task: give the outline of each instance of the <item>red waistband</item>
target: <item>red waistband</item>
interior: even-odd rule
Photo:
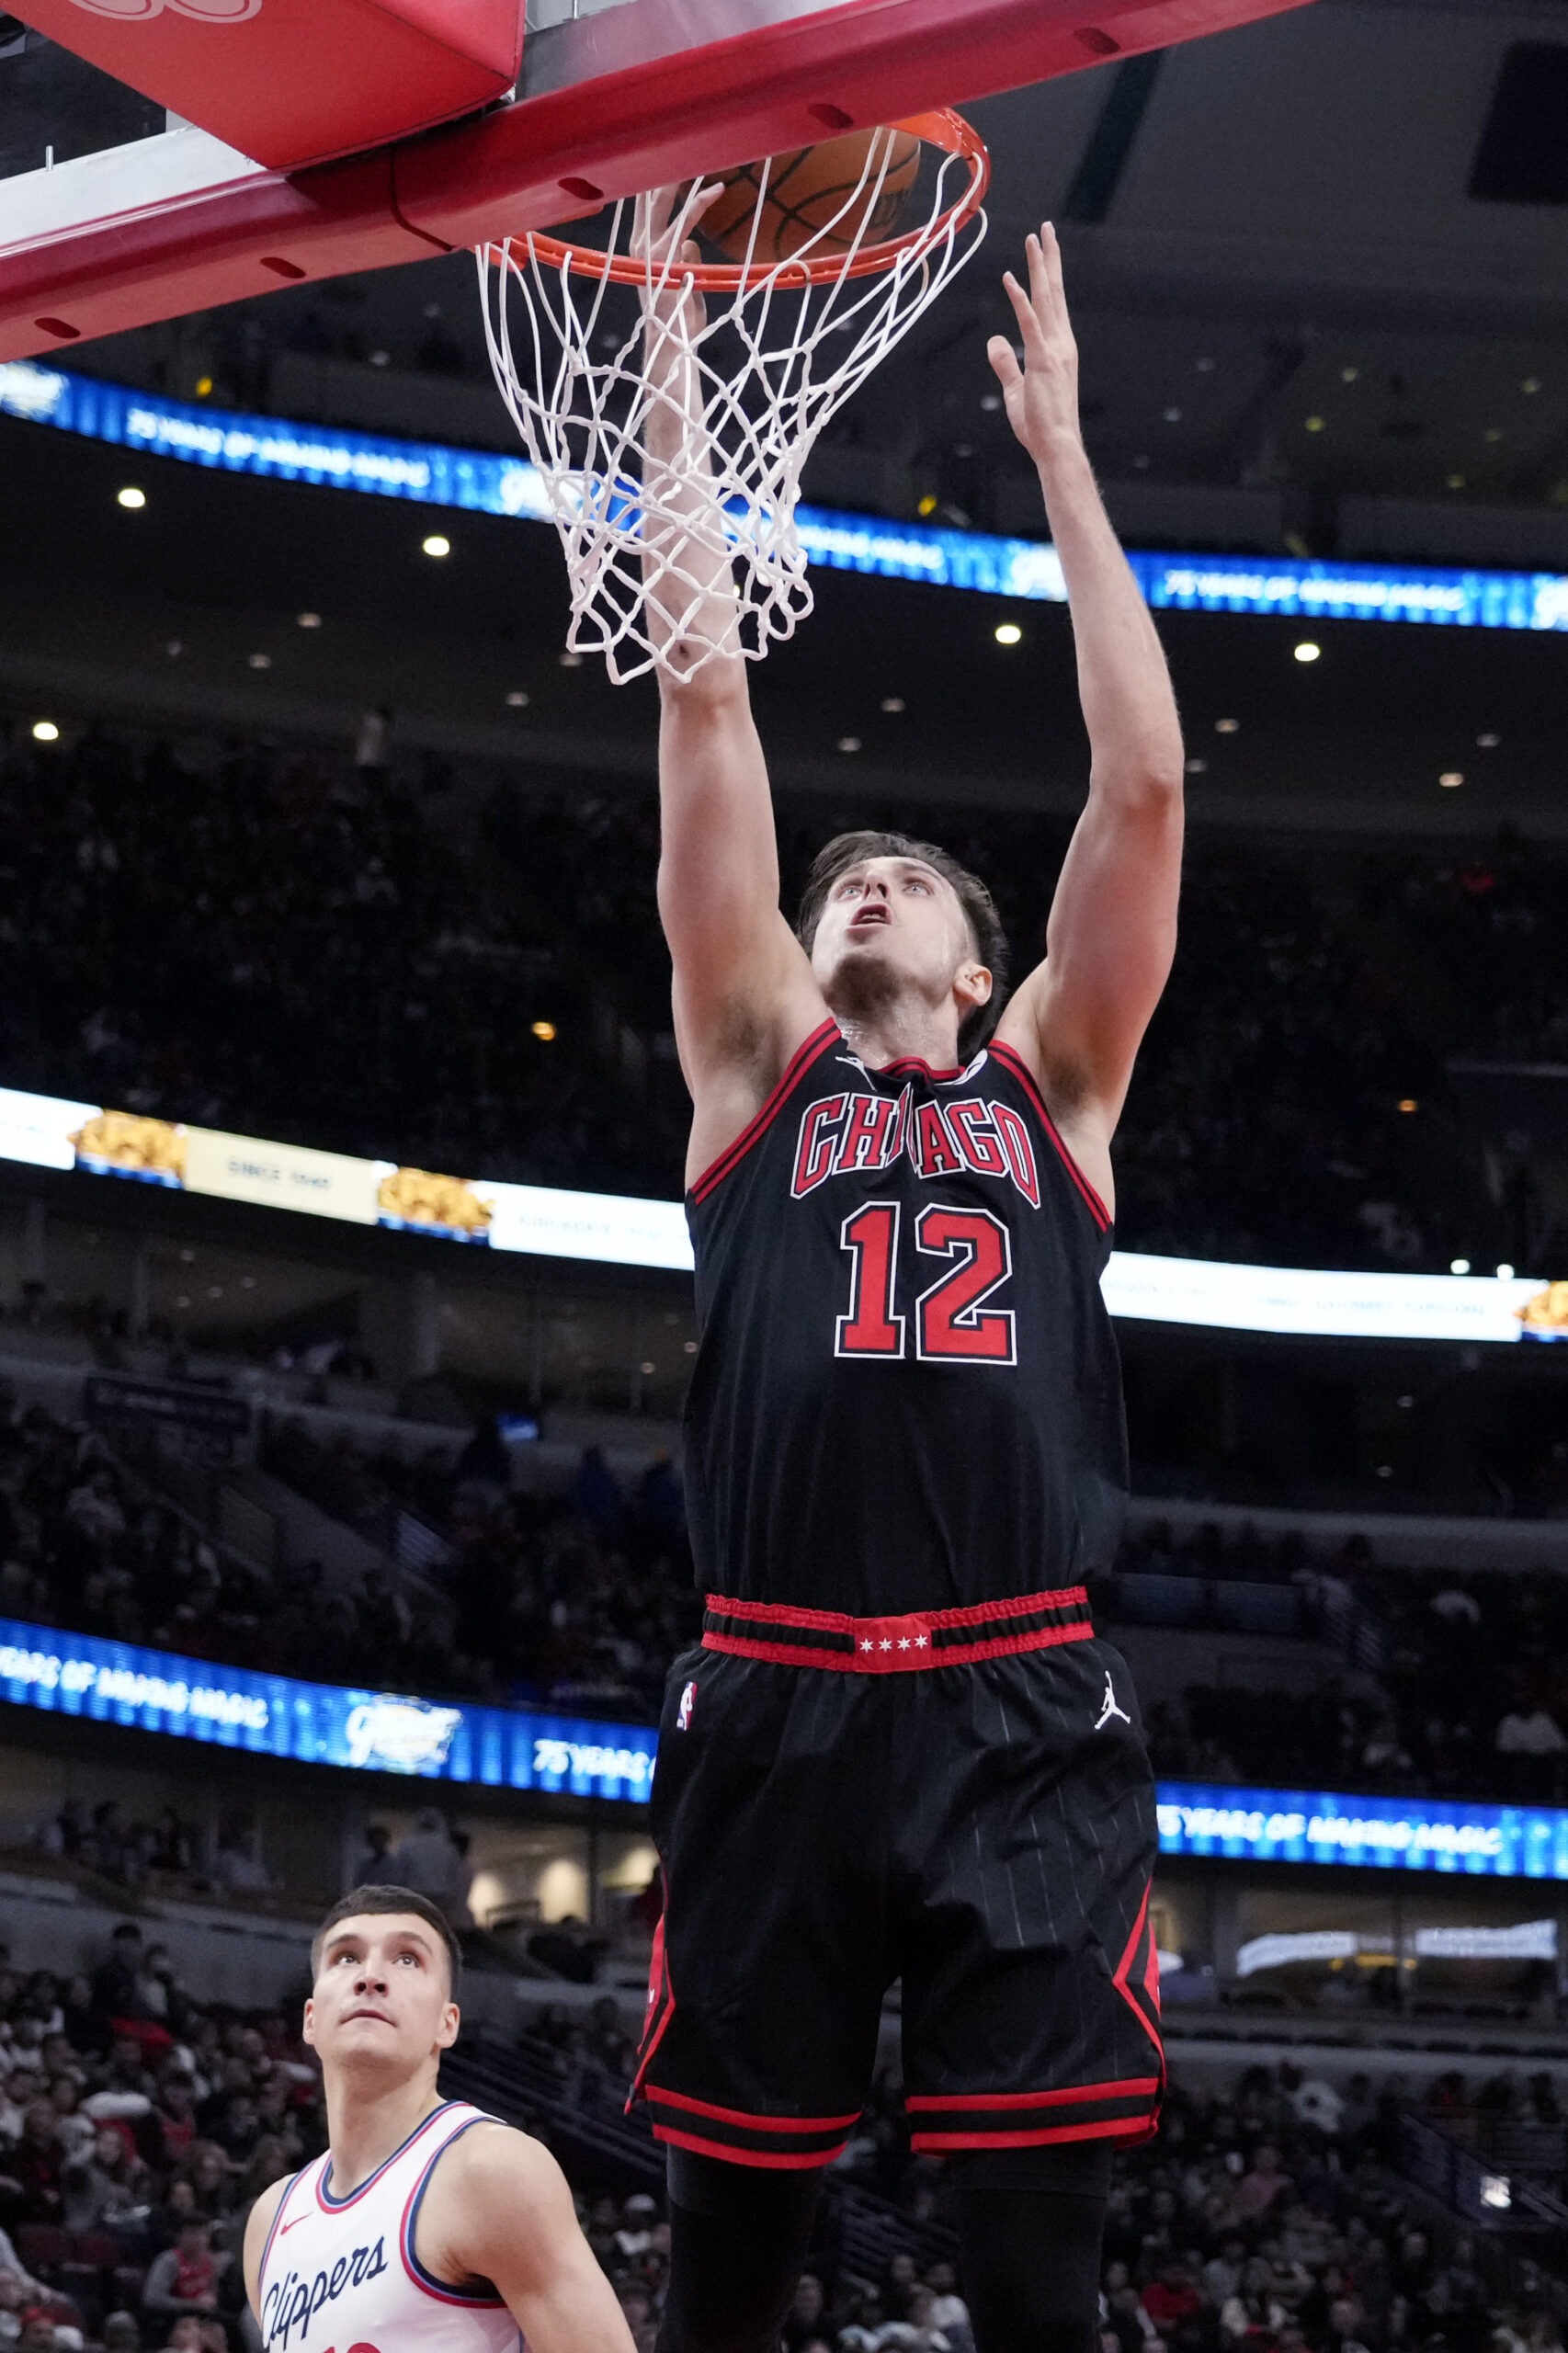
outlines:
[[[775,1663],[865,1674],[885,1674],[960,1665],[1090,1638],[1094,1632],[1085,1590],[1078,1586],[960,1608],[871,1618],[708,1596],[702,1645],[710,1650]]]

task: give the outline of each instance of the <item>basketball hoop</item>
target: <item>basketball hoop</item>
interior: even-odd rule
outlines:
[[[824,426],[979,247],[990,161],[981,137],[955,113],[941,109],[890,127],[925,142],[937,165],[923,226],[873,243],[865,240],[883,194],[893,141],[872,139],[857,185],[786,258],[767,262],[757,249],[774,159],[751,168],[760,196],[739,260],[690,265],[679,256],[702,183],[692,183],[664,262],[635,249],[633,201],[615,204],[603,247],[532,233],[478,249],[486,335],[496,381],[541,480],[566,558],[572,606],[568,647],[605,654],[610,676],[620,684],[658,665],[686,678],[734,642],[733,626],[710,634],[699,620],[717,571],[735,580],[744,654],[758,660],[812,608],[796,518],[801,469]],[[683,368],[695,429],[675,460],[651,460],[646,433],[655,401],[644,372],[644,313],[659,302],[665,349]],[[706,318],[693,332],[683,295],[693,288],[705,298]],[[648,595],[657,585],[665,626],[651,626]],[[616,287],[636,290],[637,305],[617,304]],[[678,633],[679,663],[667,651]]]

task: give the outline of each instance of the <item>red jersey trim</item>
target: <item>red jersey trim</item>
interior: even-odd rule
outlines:
[[[767,2169],[799,2170],[825,2168],[842,2154],[846,2143],[817,2152],[764,2152],[743,2149],[732,2143],[713,2141],[663,2125],[655,2117],[653,2125],[654,2138],[663,2143],[722,2159],[733,2164]]]
[[[651,1958],[648,2015],[638,2065],[625,2105],[626,2113],[630,2113],[643,2089],[644,2078],[675,2015],[676,2002],[668,1962],[666,1927],[669,1910],[668,1870],[665,1870],[665,1904],[654,1928]]]
[[[1087,1608],[1086,1588],[1077,1586],[1001,1600],[909,1614],[909,1622],[934,1628],[978,1625],[1049,1609]],[[729,1598],[712,1594],[705,1596],[706,1608],[714,1613],[748,1620],[856,1636],[862,1623],[882,1625],[881,1620],[861,1621],[846,1614],[785,1605]]]
[[[1161,2090],[1161,2080],[1157,2075],[1026,2093],[908,2096],[905,2104],[908,2111],[932,2112],[941,2110],[1010,2109],[1050,2107],[1108,2099],[1150,2097]]]
[[[1156,2129],[1156,2119],[1153,2118],[1051,2127],[1003,2132],[974,2131],[949,2133],[938,2131],[913,2132],[910,2144],[916,2153],[926,2154],[1040,2145],[1111,2138],[1127,2146],[1152,2138]]]
[[[1157,2025],[1153,2023],[1140,2003],[1130,1984],[1131,1973],[1145,1928],[1152,1890],[1152,1881],[1145,1889],[1132,1931],[1121,1959],[1113,1973],[1113,1984],[1160,2055],[1162,2067],[1165,2063],[1164,2045]],[[1158,2019],[1157,1958],[1152,1955],[1150,1966],[1155,1972],[1151,2001]]]
[[[652,2085],[646,2090],[647,2101],[674,2107],[719,2122],[725,2122],[763,2132],[790,2134],[813,2133],[849,2129],[858,2122],[861,2112],[822,2118],[793,2118],[736,2110]]]
[[[687,1188],[691,1200],[699,1205],[735,1166],[768,1128],[802,1074],[842,1035],[835,1021],[829,1018],[809,1036],[796,1051],[762,1108],[735,1139]]]
[[[708,1650],[788,1665],[822,1667],[852,1674],[874,1675],[922,1671],[943,1666],[970,1665],[988,1659],[1094,1638],[1092,1622],[1050,1628],[974,1643],[918,1651],[863,1654],[859,1651],[824,1650],[705,1631],[701,1646]]]
[[[888,1076],[905,1072],[918,1072],[933,1084],[949,1084],[965,1076],[969,1066],[938,1072],[920,1057],[905,1056],[881,1066],[866,1066],[876,1075]]]
[[[1045,1106],[1036,1080],[1017,1051],[1005,1043],[993,1041],[988,1050],[1021,1083],[1067,1172],[1102,1232],[1110,1230],[1113,1221],[1100,1196],[1078,1166]]]

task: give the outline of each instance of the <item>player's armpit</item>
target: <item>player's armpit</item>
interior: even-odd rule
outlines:
[[[505,2301],[532,2353],[633,2353],[631,2333],[618,2301],[580,2229],[567,2184],[557,2163],[540,2144],[509,2127],[491,2123],[467,2132],[444,2153],[430,2179],[418,2221],[416,2253],[423,2267],[455,2286],[488,2279]]]

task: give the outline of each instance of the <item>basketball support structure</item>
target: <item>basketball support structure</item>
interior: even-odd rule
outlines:
[[[516,97],[452,126],[292,173],[262,168],[199,130],[183,131],[0,183],[0,360],[67,353],[77,342],[306,282],[425,259],[585,217],[611,199],[864,128],[1027,85],[1122,56],[1169,47],[1311,4],[1311,0],[856,0],[779,17],[778,0],[732,0],[726,36],[692,48],[684,0],[640,0],[528,37]]]

